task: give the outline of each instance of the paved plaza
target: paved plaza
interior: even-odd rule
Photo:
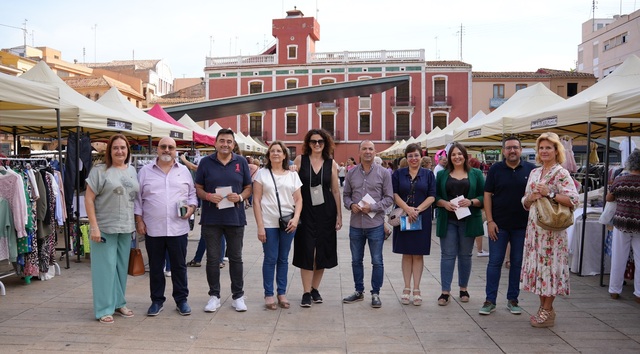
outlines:
[[[632,286],[626,285],[620,300],[611,300],[605,287],[599,286],[599,276],[571,278],[571,296],[556,299],[556,326],[548,329],[531,328],[528,316],[538,309],[538,297],[530,293],[521,293],[520,303],[525,312],[517,317],[506,310],[506,286],[507,270],[503,269],[497,311],[486,317],[477,314],[484,301],[485,272],[488,259],[474,256],[469,290],[472,300],[462,304],[456,295],[447,307],[438,307],[436,300],[440,293],[440,250],[437,237],[433,236],[432,255],[426,256],[421,288],[424,301],[422,306],[402,305],[398,300],[403,288],[400,255],[392,253],[390,239],[385,245],[385,280],[381,291],[382,309],[371,309],[369,295],[361,302],[343,304],[340,299],[354,291],[348,239],[348,212],[344,211],[344,226],[338,235],[339,266],[326,271],[320,290],[325,302],[305,309],[298,306],[302,293],[298,268],[290,266],[288,295],[292,305],[290,309],[266,310],[263,305],[261,245],[257,239],[252,209],[249,209],[244,244],[244,265],[247,312],[238,313],[231,306],[228,266],[222,270],[221,308],[214,313],[204,313],[203,308],[208,299],[205,267],[188,269],[192,316],[180,316],[171,297],[171,282],[167,284],[165,308],[158,317],[146,317],[145,313],[150,304],[148,275],[128,278],[127,305],[136,313],[134,318],[115,317],[114,325],[101,324],[93,318],[90,262],[84,258],[80,264],[72,261],[70,269],[62,269],[62,275],[45,282],[36,280],[27,285],[15,275],[2,280],[6,286],[6,296],[0,296],[0,353],[68,352],[151,353],[177,352],[206,353],[485,353],[640,353],[640,304],[633,301]],[[193,256],[199,237],[199,226],[190,234],[187,261]],[[365,283],[367,294],[370,288],[371,265],[367,250],[365,258]]]

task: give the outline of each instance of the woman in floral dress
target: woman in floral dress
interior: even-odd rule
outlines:
[[[536,315],[530,317],[530,322],[533,327],[548,327],[553,326],[556,315],[552,305],[556,295],[569,295],[569,271],[568,260],[569,254],[566,230],[558,231],[549,231],[544,229],[537,224],[537,214],[536,201],[541,198],[548,198],[573,209],[579,204],[578,195],[573,180],[568,171],[561,166],[565,159],[564,149],[557,134],[553,133],[544,133],[537,139],[536,146],[537,153],[536,160],[541,166],[531,172],[522,202],[524,207],[529,213],[525,242],[521,278],[522,289],[530,291],[538,295],[540,299],[540,307]]]

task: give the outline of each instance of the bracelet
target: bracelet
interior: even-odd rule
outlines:
[[[207,201],[210,201],[209,198],[211,194],[212,193],[207,193],[205,197],[206,202]]]
[[[243,196],[240,194],[239,193],[240,202],[242,203],[244,200]]]
[[[486,222],[489,224],[490,223],[496,223],[492,220]]]

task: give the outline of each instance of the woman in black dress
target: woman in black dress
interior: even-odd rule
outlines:
[[[318,290],[325,268],[334,268],[337,264],[337,232],[342,226],[341,203],[337,169],[337,165],[331,157],[334,146],[333,140],[325,130],[319,129],[312,129],[306,135],[304,141],[303,154],[296,157],[294,162],[297,167],[300,179],[303,184],[301,189],[302,193],[303,205],[301,217],[301,224],[294,239],[294,248],[293,265],[300,269],[304,293],[301,302],[301,307],[310,307],[312,302],[319,303],[323,301]]]

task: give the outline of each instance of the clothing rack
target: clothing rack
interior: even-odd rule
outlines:
[[[11,156],[7,157],[0,157],[0,169],[5,168],[18,166],[17,162],[21,166],[30,168],[33,167],[50,167],[49,160],[43,157],[15,157]],[[69,241],[65,233],[64,238],[65,249],[56,248],[56,250],[63,251],[63,255],[68,253],[69,247]],[[16,274],[15,270],[0,273],[0,279]],[[56,275],[61,275],[61,270],[58,263],[54,262],[51,266],[54,267]],[[4,285],[0,280],[0,295],[6,295],[6,290]],[[54,230],[57,239],[58,233],[58,225],[54,225]],[[30,283],[30,277],[25,277],[25,282]],[[67,270],[69,267],[69,259],[67,255]]]

